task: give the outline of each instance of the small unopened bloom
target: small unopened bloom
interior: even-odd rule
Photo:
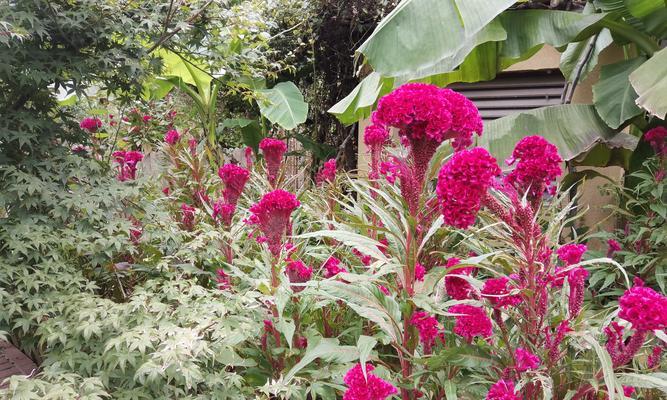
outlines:
[[[343,400],[384,400],[388,397],[398,392],[394,386],[371,373],[374,369],[374,366],[368,363],[366,366],[366,376],[365,378],[360,364],[356,365],[347,372],[343,380],[347,387],[348,387],[343,396]]]
[[[331,256],[326,261],[324,264],[324,270],[325,268],[324,274],[325,278],[330,278],[340,273],[348,272],[346,268],[341,265],[341,261],[335,257]]]
[[[282,245],[282,237],[286,234],[290,224],[290,218],[291,214],[296,208],[300,206],[300,203],[293,194],[283,190],[279,189],[265,194],[261,200],[250,208],[251,216],[249,220],[250,224],[256,224],[266,239],[269,249],[274,256],[278,256]]]
[[[183,226],[186,230],[192,230],[194,227],[195,217],[195,213],[196,209],[188,204],[183,203],[181,206],[181,222]]]
[[[521,397],[516,394],[514,384],[512,381],[501,379],[492,385],[487,395],[486,400],[521,400]]]
[[[433,346],[438,335],[438,323],[436,318],[423,311],[418,311],[413,314],[410,323],[416,327],[419,333],[419,337],[420,341],[424,347],[425,354],[430,354]]]
[[[179,140],[181,136],[179,132],[175,129],[169,129],[165,135],[164,140],[164,141],[170,145],[172,145],[176,144]]]
[[[494,158],[485,149],[477,147],[470,150],[465,150],[455,153],[452,157],[440,170],[436,189],[445,223],[454,227],[464,229],[472,225],[482,204],[482,199],[493,182],[494,178],[501,172]]]
[[[288,278],[291,283],[303,283],[309,281],[311,278],[313,270],[312,267],[307,267],[302,261],[298,260],[296,261],[290,261],[286,268],[286,274]],[[302,286],[291,285],[293,292],[298,293],[302,291],[305,288]]]
[[[102,122],[99,118],[95,117],[85,117],[80,123],[80,128],[85,130],[89,132],[89,133],[93,133],[97,132],[98,129],[102,127]]]
[[[231,224],[233,216],[235,212],[236,206],[233,204],[229,204],[222,200],[218,200],[213,206],[213,218],[217,221],[221,221],[225,226],[229,226]]]
[[[613,239],[609,239],[607,242],[608,248],[607,252],[606,257],[611,258],[614,254],[622,249],[620,243],[617,241]]]
[[[252,170],[253,164],[253,149],[250,147],[246,147],[244,151],[244,155],[246,164],[246,168],[249,170]]]
[[[652,351],[647,360],[647,367],[650,368],[655,368],[655,367],[660,365],[661,356],[663,352],[663,348],[662,345],[659,345],[654,347]]]
[[[231,280],[229,276],[225,273],[223,269],[217,269],[216,272],[216,282],[217,280],[218,289],[222,290],[226,290],[231,289]]]
[[[373,124],[366,127],[364,133],[364,144],[366,145],[371,156],[370,169],[369,177],[372,179],[377,179],[380,173],[379,170],[383,150],[385,146],[389,141],[389,132],[384,126]]]
[[[484,338],[489,338],[492,334],[492,325],[491,321],[483,308],[465,304],[460,304],[450,307],[449,312],[460,315],[456,316],[456,322],[454,328],[454,333],[466,339],[470,343],[475,336],[480,336]]]
[[[643,139],[650,144],[653,149],[657,155],[662,156],[667,156],[667,128],[660,126],[647,131],[644,135]]]
[[[539,367],[541,362],[538,356],[523,348],[520,347],[515,350],[516,368],[517,372],[524,372],[530,370],[534,370]]]
[[[259,147],[265,159],[269,182],[274,186],[277,179],[285,152],[287,151],[287,146],[285,142],[281,140],[270,138],[265,138],[260,142]]]
[[[423,281],[425,277],[426,271],[425,267],[421,264],[416,262],[415,267],[415,280],[419,281]]]
[[[584,267],[577,267],[568,272],[569,293],[568,304],[570,314],[570,318],[576,318],[581,311],[583,303],[585,287],[585,281],[589,274],[589,273]]]

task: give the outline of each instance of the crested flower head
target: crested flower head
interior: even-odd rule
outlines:
[[[554,180],[563,173],[560,165],[563,161],[558,153],[558,149],[552,144],[545,139],[539,136],[528,136],[519,141],[513,150],[512,157],[507,160],[507,164],[511,165],[518,161],[514,170],[506,176],[506,181],[522,193],[527,191],[532,198],[541,198],[544,190],[549,189],[552,193],[554,188],[551,186]]]
[[[453,147],[458,150],[461,150],[468,147],[472,144],[472,139],[473,133],[482,134],[483,130],[483,123],[477,107],[467,98],[463,95],[450,89],[441,89],[449,105],[449,110],[452,115],[452,119],[451,130],[457,133],[452,143]]]
[[[325,278],[330,278],[342,272],[348,272],[346,268],[341,266],[341,262],[337,257],[330,256],[323,265],[325,270],[324,274]]]
[[[500,278],[487,279],[484,284],[483,288],[481,292],[483,297],[487,298],[494,307],[500,307],[515,306],[521,303],[521,297],[517,295],[509,295],[511,288],[508,287],[509,278],[505,277],[498,277]]]
[[[413,314],[410,323],[418,329],[420,341],[424,347],[424,349],[427,354],[431,352],[431,349],[438,335],[438,322],[436,318],[423,311],[418,311]]]
[[[366,376],[365,378],[360,364],[357,364],[347,372],[343,380],[348,387],[343,396],[343,400],[384,400],[388,397],[398,392],[394,386],[371,373],[374,369],[373,365],[366,363]]]
[[[465,150],[455,153],[452,157],[440,170],[436,189],[445,223],[458,228],[466,228],[473,224],[482,203],[482,198],[492,184],[495,177],[501,172],[494,158],[485,149],[477,147],[470,150]]]
[[[466,279],[456,276],[450,276],[451,274],[456,275],[471,275],[475,271],[475,267],[464,267],[452,271],[445,276],[445,290],[450,297],[456,300],[462,300],[471,298],[474,290],[470,283]],[[447,268],[453,267],[460,263],[460,259],[456,257],[452,257],[447,260]]]
[[[516,368],[519,373],[520,372],[537,369],[541,362],[538,356],[523,348],[519,347],[515,350]]]
[[[270,138],[265,138],[260,142],[259,147],[265,159],[269,181],[273,186],[277,179],[284,155],[287,150],[287,146],[285,142],[281,140]]]
[[[620,308],[619,317],[631,323],[633,328],[638,331],[643,331],[662,330],[667,329],[667,297],[658,293],[652,289],[644,286],[640,279],[635,278],[634,286],[623,294],[619,300],[619,306]]]
[[[81,121],[79,125],[81,129],[83,129],[89,132],[90,133],[95,133],[98,129],[102,127],[102,122],[99,118],[95,117],[86,117]]]
[[[303,262],[299,260],[295,261],[290,260],[287,265],[285,272],[289,279],[290,283],[303,283],[309,281],[311,278],[313,270],[312,267],[306,266]],[[297,293],[302,291],[305,287],[292,285],[291,287],[293,292]]]
[[[222,194],[226,203],[235,206],[249,178],[249,171],[235,164],[226,164],[218,169],[218,174],[225,187]]]
[[[364,143],[368,148],[370,152],[377,148],[381,148],[388,143],[390,137],[389,132],[386,128],[381,125],[371,124],[366,127],[364,131]]]
[[[644,136],[644,140],[649,143],[657,155],[662,156],[667,156],[667,128],[660,126],[652,129],[646,132]]]
[[[480,336],[484,338],[489,338],[492,334],[492,325],[491,321],[483,308],[465,304],[460,304],[450,307],[449,312],[462,315],[456,316],[456,322],[454,328],[454,333],[464,338],[470,343],[475,336]]]
[[[582,257],[587,250],[587,246],[582,244],[568,244],[559,248],[557,251],[558,258],[562,261],[567,265],[571,265],[579,263],[581,261]]]
[[[120,181],[134,180],[136,177],[137,166],[138,162],[142,161],[144,156],[141,152],[135,151],[115,151],[113,154],[114,160],[118,165],[118,170],[117,179]]]
[[[323,166],[318,173],[316,177],[316,182],[319,187],[326,182],[332,183],[335,181],[337,165],[335,157],[325,162]]]
[[[176,144],[179,140],[181,136],[179,132],[175,129],[169,129],[165,135],[164,140],[164,141],[170,145],[172,145]]]
[[[223,200],[219,200],[213,204],[213,217],[216,221],[221,220],[225,226],[229,226],[231,224],[232,218],[235,212],[236,208],[235,204],[228,204]]]
[[[283,235],[287,232],[290,222],[291,213],[301,204],[293,194],[283,190],[277,189],[264,195],[260,201],[252,206],[249,211],[251,212],[250,222],[258,225],[259,229],[263,233],[272,254],[276,257],[280,252]]]
[[[512,381],[501,379],[492,385],[487,395],[486,400],[521,400],[521,397],[516,394],[514,384]]]

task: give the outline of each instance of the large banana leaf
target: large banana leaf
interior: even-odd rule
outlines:
[[[601,66],[599,80],[593,87],[593,95],[595,107],[601,118],[612,128],[617,128],[630,119],[642,113],[642,111],[635,103],[637,96],[629,81],[629,75],[638,67],[644,63],[645,57],[631,59],[618,63]]]
[[[351,93],[328,110],[328,112],[334,115],[344,124],[348,125],[370,116],[371,109],[378,98],[390,91],[393,86],[393,79],[383,78],[378,72],[372,72],[359,83]]]
[[[308,110],[308,105],[304,100],[303,96],[296,85],[292,82],[280,82],[270,89],[266,89],[257,91],[265,98],[258,99],[260,111],[263,116],[273,123],[278,125],[287,130],[295,129],[299,124],[306,122]]]
[[[359,47],[358,52],[362,53],[375,71],[386,77],[393,77],[413,73],[433,66],[438,63],[456,56],[458,51],[467,46],[472,50],[468,43],[475,40],[476,35],[499,14],[513,4],[514,0],[403,0],[392,12],[381,21],[371,36]],[[461,61],[468,54],[459,54]]]
[[[667,47],[657,52],[647,61],[630,74],[630,81],[633,87],[639,96],[636,101],[637,105],[645,109],[651,114],[656,116],[664,120],[667,113]]]
[[[484,133],[478,141],[479,145],[488,149],[501,163],[510,156],[516,143],[524,137],[532,135],[540,135],[555,144],[564,160],[571,160],[593,148],[597,143],[618,144],[627,147],[632,147],[633,141],[624,142],[620,141],[616,134],[596,113],[593,105],[576,104],[578,105],[562,105],[540,108],[508,116],[486,123]]]
[[[570,82],[574,79],[575,72],[580,63],[584,61],[583,58],[586,57],[589,50],[589,46],[592,46],[591,53],[587,61],[582,67],[581,73],[579,77],[580,82],[584,80],[590,72],[594,69],[598,62],[598,57],[601,52],[613,43],[612,35],[608,29],[602,29],[598,34],[586,40],[570,43],[562,54],[559,67],[564,77]]]

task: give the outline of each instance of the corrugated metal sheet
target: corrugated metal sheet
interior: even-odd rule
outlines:
[[[500,74],[493,81],[470,83],[459,83],[448,86],[463,94],[475,103],[479,110],[483,120],[491,120],[519,112],[546,106],[560,104],[560,99],[565,86],[565,80],[559,71],[549,70],[545,71],[508,73]]]

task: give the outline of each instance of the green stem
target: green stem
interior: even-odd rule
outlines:
[[[600,21],[602,26],[610,30],[611,32],[629,40],[634,43],[644,52],[650,57],[651,56],[660,49],[658,43],[647,35],[637,30],[625,23],[608,19],[604,19]]]

